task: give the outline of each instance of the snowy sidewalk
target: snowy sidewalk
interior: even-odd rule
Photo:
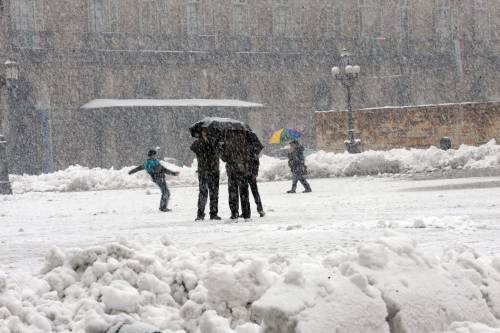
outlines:
[[[174,212],[163,214],[157,211],[159,196],[157,189],[62,193],[30,193],[0,198],[0,264],[8,270],[17,269],[36,271],[40,266],[41,260],[51,246],[67,247],[96,245],[123,238],[130,239],[156,240],[165,234],[180,248],[194,248],[198,251],[218,249],[228,252],[269,254],[279,252],[289,255],[302,254],[324,254],[337,247],[354,247],[367,239],[374,239],[389,228],[410,234],[418,240],[422,249],[430,250],[458,243],[470,245],[483,254],[500,253],[500,208],[500,187],[476,188],[475,183],[498,184],[499,177],[421,181],[397,180],[385,178],[360,177],[356,178],[312,179],[313,193],[290,195],[283,194],[291,186],[289,182],[264,183],[260,185],[267,216],[262,219],[257,216],[252,202],[253,222],[233,224],[212,222],[194,223],[197,187],[174,188],[171,206]],[[220,210],[223,217],[229,217],[226,185],[221,185]],[[469,189],[459,184],[472,184]]]
[[[194,187],[173,188],[172,213],[158,213],[159,191],[150,189],[67,193],[28,193],[0,198],[0,331],[28,333],[51,332],[102,333],[111,325],[129,321],[145,322],[159,328],[162,332],[237,333],[285,332],[296,333],[390,333],[416,332],[499,333],[493,327],[500,327],[500,225],[500,177],[416,181],[388,178],[359,177],[311,180],[314,193],[286,195],[290,182],[261,183],[261,190],[268,216],[245,223],[213,222],[193,223],[198,189]],[[221,186],[221,216],[228,217],[226,186]]]

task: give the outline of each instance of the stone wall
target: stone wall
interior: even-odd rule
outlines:
[[[362,150],[386,150],[394,148],[426,148],[432,145],[439,145],[440,138],[445,137],[451,138],[454,149],[462,144],[473,145],[483,144],[494,138],[500,143],[500,102],[487,102],[485,103],[468,103],[433,105],[409,107],[392,107],[361,109],[354,112],[354,126],[357,135],[362,141]],[[347,120],[347,112],[316,112],[316,129],[317,149],[339,152],[344,151],[344,142],[346,138]]]

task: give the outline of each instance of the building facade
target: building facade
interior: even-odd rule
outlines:
[[[3,131],[8,132],[13,172],[39,173],[62,168],[72,164],[97,165],[88,149],[84,127],[86,116],[79,107],[95,98],[146,98],[169,99],[196,98],[245,100],[264,104],[267,111],[264,137],[276,128],[290,126],[304,129],[306,145],[314,145],[314,110],[344,109],[344,91],[331,80],[330,68],[338,63],[342,48],[350,49],[363,71],[354,92],[354,108],[470,101],[498,100],[500,92],[500,1],[493,0],[140,0],[0,0],[0,62],[13,58],[19,62],[21,73],[19,88],[23,102],[13,107],[7,103],[5,89],[1,89],[0,107]]]

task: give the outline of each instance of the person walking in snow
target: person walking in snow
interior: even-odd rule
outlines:
[[[178,176],[179,172],[172,171],[164,167],[156,157],[158,151],[154,150],[149,150],[147,156],[149,157],[142,164],[131,170],[127,173],[130,175],[140,171],[145,170],[151,177],[153,182],[158,185],[161,191],[161,195],[160,206],[159,210],[163,212],[172,211],[168,207],[168,203],[170,196],[170,192],[166,180],[165,176],[166,174]]]
[[[297,182],[298,184],[299,180],[304,187],[304,193],[312,192],[311,188],[305,177],[307,173],[307,168],[305,164],[304,147],[296,140],[290,142],[290,150],[288,154],[288,164],[291,170],[293,176],[292,189],[286,192],[289,193],[296,193]]]
[[[205,208],[207,201],[208,195],[210,195],[210,220],[222,220],[218,215],[219,182],[220,173],[219,166],[219,153],[216,147],[216,143],[210,139],[207,130],[203,129],[201,132],[201,137],[195,141],[193,143],[190,148],[196,155],[198,164],[198,174],[199,186],[198,207],[197,216],[195,221],[200,221],[204,220],[205,214]]]

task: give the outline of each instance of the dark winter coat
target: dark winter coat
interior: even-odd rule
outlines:
[[[292,173],[296,175],[303,175],[307,174],[307,168],[305,164],[304,150],[303,146],[299,145],[298,147],[292,148],[288,154],[288,164],[290,168]]]
[[[249,167],[250,175],[253,176],[257,177],[258,176],[260,163],[259,159],[259,155],[254,153],[250,153],[249,162]]]
[[[163,165],[159,164],[154,171],[150,172],[148,172],[154,182],[158,184],[164,182],[165,180],[165,176],[166,174],[173,175],[177,175],[177,173],[166,168]],[[144,164],[142,164],[133,169],[129,171],[129,175],[140,171],[145,170],[145,168]]]
[[[198,162],[198,172],[201,173],[212,174],[219,175],[219,152],[214,142],[200,138],[193,142],[190,148],[196,155]]]
[[[221,158],[226,164],[226,170],[228,174],[234,174],[243,177],[251,176],[250,161],[250,147],[246,139],[246,133],[234,131],[226,136],[221,144]]]

